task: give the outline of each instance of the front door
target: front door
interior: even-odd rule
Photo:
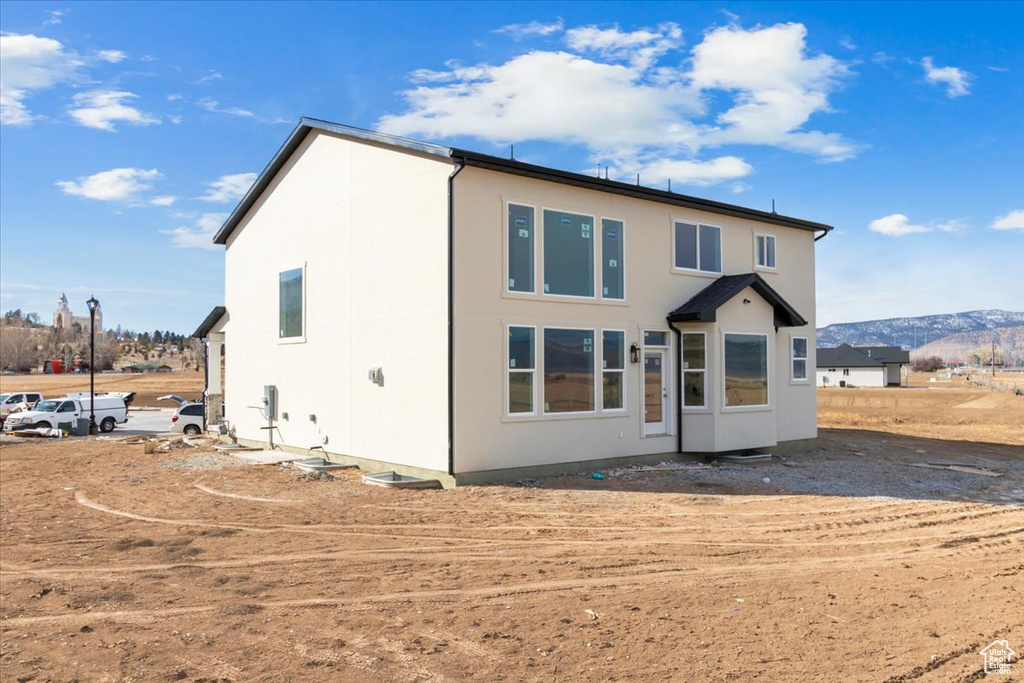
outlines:
[[[644,349],[644,435],[663,435],[668,433],[667,399],[668,391],[666,380],[666,351],[662,350]]]

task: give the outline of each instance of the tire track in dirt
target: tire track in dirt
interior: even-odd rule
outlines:
[[[205,492],[216,496],[258,502],[286,504],[296,504],[304,501],[289,499],[283,499],[265,498],[232,493],[217,490],[207,486],[200,482],[194,482],[193,487]]]

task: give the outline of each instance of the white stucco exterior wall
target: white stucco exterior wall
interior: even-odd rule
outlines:
[[[266,422],[257,409],[265,385],[277,385],[280,405],[275,442],[301,449],[322,445],[327,452],[438,470],[447,470],[447,179],[452,167],[446,160],[393,150],[316,131],[305,140],[229,238],[226,255],[226,305],[231,318],[226,330],[226,416],[242,440],[267,441]],[[282,271],[304,267],[304,338],[297,342],[279,339],[278,320],[279,275]],[[371,383],[366,376],[371,367],[383,368],[384,386]]]
[[[709,411],[685,413],[682,421],[684,450],[701,452],[772,446],[780,439],[792,440],[816,437],[815,382],[789,383],[789,334],[808,337],[808,373],[814,368],[814,265],[813,232],[680,208],[634,198],[469,167],[455,179],[455,470],[467,472],[676,451],[677,337],[669,333],[670,426],[668,435],[643,437],[642,365],[626,363],[626,412],[561,415],[510,416],[506,414],[507,332],[508,325],[536,326],[538,362],[543,354],[542,330],[544,326],[626,331],[626,346],[642,342],[642,330],[670,331],[665,316],[716,280],[721,274],[681,273],[673,269],[672,226],[674,219],[722,227],[722,275],[754,272],[753,235],[767,233],[777,238],[778,268],[756,271],[809,322],[805,327],[774,329],[771,309],[759,295],[749,292],[752,304],[744,307],[741,295],[720,309],[731,331],[748,328],[769,333],[772,403],[768,410],[726,414],[721,407],[721,324],[691,326],[694,331],[707,331]],[[624,222],[626,299],[622,302],[548,297],[507,292],[507,202],[535,207],[538,227],[545,208],[592,216],[597,227],[603,217]],[[536,371],[538,405],[543,405],[543,373]],[[538,246],[534,262],[538,272],[543,268],[543,254]]]
[[[817,373],[817,386],[835,388],[841,387],[840,382],[845,382],[846,387],[885,387],[885,371],[884,367],[864,368],[848,368],[838,367],[836,368],[818,368]]]

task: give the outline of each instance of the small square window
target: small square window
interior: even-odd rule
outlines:
[[[774,235],[758,234],[755,239],[755,263],[757,267],[772,269],[776,268],[776,239]]]

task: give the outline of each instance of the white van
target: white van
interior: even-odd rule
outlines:
[[[69,423],[78,418],[88,419],[90,415],[90,394],[83,392],[56,399],[43,400],[31,410],[10,415],[4,423],[4,431],[14,431],[23,429],[50,428],[56,427],[60,424]],[[128,419],[128,404],[135,394],[117,393],[96,393],[95,398],[95,420],[101,432],[111,432],[117,424],[125,424]]]

